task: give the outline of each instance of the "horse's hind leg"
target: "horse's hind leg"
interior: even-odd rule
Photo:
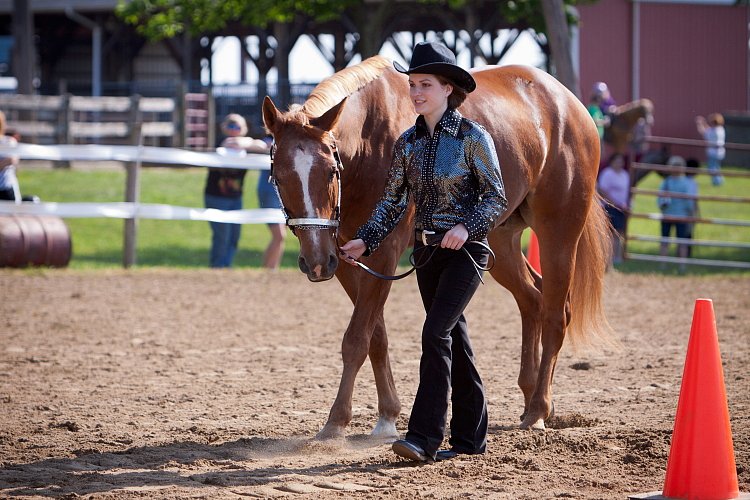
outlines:
[[[574,268],[577,236],[569,234],[563,238],[559,232],[554,232],[555,224],[549,224],[549,232],[538,232],[541,261],[544,267],[544,286],[542,294],[542,329],[541,342],[542,350],[535,388],[528,405],[525,417],[521,423],[521,428],[545,429],[544,420],[549,417],[552,409],[551,385],[557,358],[564,340],[566,328],[570,320],[570,309],[566,306]]]
[[[494,230],[489,236],[489,241],[496,255],[496,263],[490,272],[495,280],[513,295],[521,314],[522,326],[522,338],[521,359],[518,384],[524,396],[524,411],[522,418],[526,415],[534,391],[537,384],[537,375],[541,358],[540,341],[542,328],[541,319],[542,305],[541,278],[528,264],[523,256],[520,244],[520,235],[523,229],[523,223],[514,224],[512,219],[504,225]]]

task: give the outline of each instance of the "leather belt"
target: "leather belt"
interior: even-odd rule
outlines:
[[[443,232],[438,233],[434,231],[426,230],[416,230],[416,234],[415,236],[417,241],[421,241],[425,246],[434,246],[439,245],[442,240],[445,233]]]

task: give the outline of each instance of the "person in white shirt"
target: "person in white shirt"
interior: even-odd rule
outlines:
[[[611,158],[609,164],[601,171],[597,185],[598,192],[605,200],[605,208],[614,229],[612,234],[613,248],[613,263],[621,263],[623,258],[622,251],[622,239],[625,233],[627,219],[626,214],[629,208],[630,186],[630,174],[624,169],[625,160],[622,154],[616,153]]]

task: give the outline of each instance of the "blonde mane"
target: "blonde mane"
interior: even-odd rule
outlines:
[[[628,112],[639,109],[642,109],[650,113],[653,112],[653,103],[649,99],[640,99],[621,105],[617,107],[617,114],[620,114]]]
[[[320,116],[343,99],[372,81],[380,77],[385,69],[391,66],[391,61],[381,56],[374,56],[352,67],[339,71],[316,86],[302,107],[302,111],[309,117],[316,117]]]

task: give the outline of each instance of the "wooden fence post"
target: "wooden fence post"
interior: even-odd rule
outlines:
[[[141,145],[140,141],[142,129],[142,123],[140,109],[139,105],[141,96],[137,94],[133,94],[130,98],[130,106],[128,119],[129,123],[128,138],[128,144]]]
[[[69,144],[69,126],[70,116],[69,109],[70,95],[66,93],[61,95],[60,109],[58,111],[56,119],[56,126],[57,130],[55,136],[55,140],[57,144]]]
[[[213,87],[209,87],[206,92],[207,94],[207,128],[208,126],[207,135],[207,140],[206,149],[209,151],[216,147],[216,112],[215,99],[213,91]]]
[[[124,220],[124,233],[123,268],[130,268],[136,264],[137,231],[137,217],[135,214],[132,218]],[[139,200],[140,184],[140,170],[141,164],[140,153],[136,162],[126,162],[127,173],[126,178],[126,184],[125,201],[130,203],[137,204]],[[138,146],[142,146],[141,127],[139,122],[134,125],[134,132],[139,139]]]

